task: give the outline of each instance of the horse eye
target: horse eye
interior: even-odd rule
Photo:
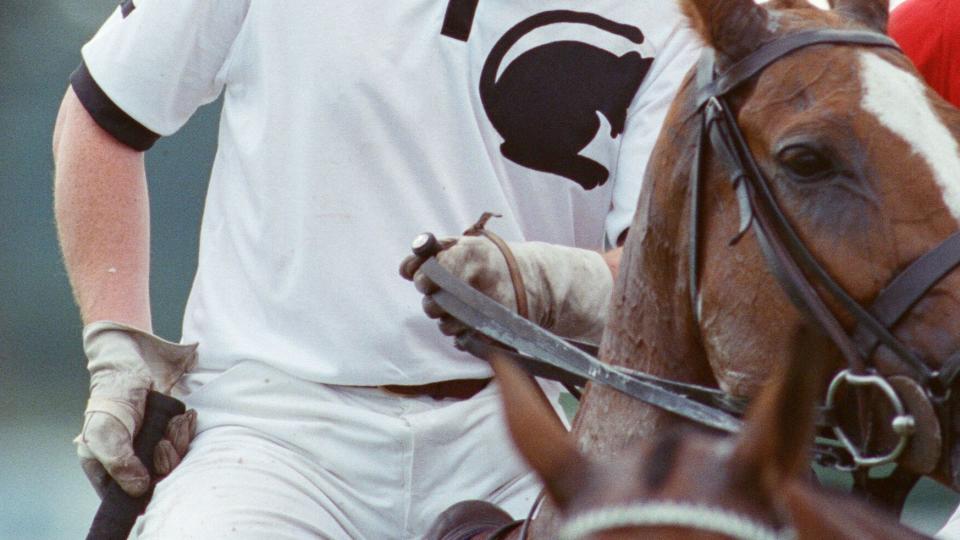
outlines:
[[[823,178],[833,171],[834,167],[832,161],[822,153],[807,146],[795,145],[786,148],[779,152],[778,159],[792,176],[801,181],[815,181]]]

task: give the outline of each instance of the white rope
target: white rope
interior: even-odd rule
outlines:
[[[696,504],[675,502],[654,502],[602,508],[576,516],[567,522],[560,531],[560,540],[577,540],[598,532],[620,528],[654,526],[682,527],[718,533],[741,540],[790,540],[796,538],[795,530],[788,528],[779,531],[738,514],[729,511]]]

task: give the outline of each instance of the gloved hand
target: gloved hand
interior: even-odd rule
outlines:
[[[135,497],[143,494],[150,487],[151,478],[147,469],[134,454],[132,443],[142,424],[147,394],[150,389],[167,394],[183,374],[196,364],[196,345],[181,345],[163,340],[151,334],[122,324],[106,321],[99,321],[87,325],[83,332],[83,342],[91,378],[89,399],[81,432],[75,440],[82,467],[98,494],[102,497],[106,486],[107,474],[126,492]],[[191,410],[170,420],[163,440],[156,446],[154,466],[160,476],[166,475],[179,463],[195,433],[197,412]]]
[[[564,338],[598,344],[602,334],[613,287],[613,279],[610,269],[599,252],[540,242],[507,243],[518,264],[527,296],[529,316],[531,321]],[[465,236],[457,238],[441,240],[442,251],[436,255],[440,264],[478,290],[516,312],[517,308],[516,296],[505,258],[493,242],[483,236]],[[457,335],[467,328],[446,313],[430,296],[438,287],[418,270],[425,260],[413,254],[402,261],[400,268],[401,277],[413,281],[418,291],[424,294],[423,309],[428,316],[439,320],[440,330],[447,335]]]

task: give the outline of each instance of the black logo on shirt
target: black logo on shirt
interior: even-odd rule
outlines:
[[[479,89],[481,101],[492,124],[505,141],[500,145],[503,156],[524,167],[563,176],[589,190],[605,183],[610,171],[601,164],[579,154],[595,137],[601,125],[596,113],[602,114],[612,126],[610,136],[615,138],[623,132],[627,110],[653,61],[633,51],[620,56],[593,45],[577,41],[555,41],[526,50],[504,68],[498,80],[497,75],[504,58],[517,41],[535,29],[558,23],[575,23],[589,25],[640,44],[645,38],[638,28],[614,22],[594,14],[562,10],[535,14],[509,29],[493,47],[482,69]]]

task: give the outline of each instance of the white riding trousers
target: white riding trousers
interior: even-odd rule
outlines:
[[[483,499],[501,505],[515,517],[525,516],[540,488],[513,449],[504,424],[497,385],[493,383],[468,401],[396,396],[378,388],[323,385],[296,379],[262,364],[247,361],[219,374],[192,374],[186,382],[191,391],[184,401],[198,412],[198,434],[183,462],[158,485],[145,515],[138,521],[130,538],[155,539],[266,539],[344,538],[357,539],[417,538],[423,534],[437,515],[453,503],[468,499]]]

